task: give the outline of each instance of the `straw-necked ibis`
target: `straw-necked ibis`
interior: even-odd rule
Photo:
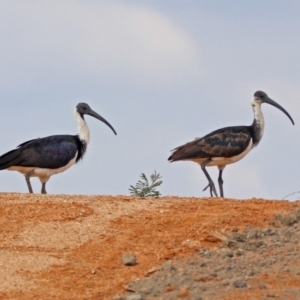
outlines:
[[[219,175],[218,180],[221,197],[224,197],[223,186],[222,173],[227,164],[231,164],[240,160],[248,154],[250,150],[257,146],[263,136],[264,128],[264,119],[261,108],[261,104],[266,103],[274,106],[286,114],[294,125],[294,122],[292,118],[285,109],[273,100],[269,98],[267,94],[262,91],[256,91],[251,102],[254,114],[254,120],[251,126],[235,126],[222,128],[214,131],[200,138],[197,138],[193,141],[187,143],[174,149],[172,155],[167,159],[170,161],[192,161],[200,164],[202,170],[208,180],[208,186],[203,189],[206,190],[209,186],[211,196],[217,196],[216,188],[205,167],[217,166],[219,170]]]
[[[86,151],[89,140],[89,129],[84,119],[84,115],[89,115],[101,121],[111,128],[116,135],[116,132],[112,126],[102,117],[90,108],[89,104],[83,103],[79,103],[75,109],[75,114],[78,126],[78,135],[55,135],[31,140],[23,143],[18,146],[17,149],[10,151],[0,156],[0,170],[6,169],[12,171],[17,171],[25,175],[26,182],[30,193],[33,193],[30,181],[30,177],[38,177],[42,184],[41,194],[46,194],[46,183],[51,176],[62,172],[66,170],[83,158]]]

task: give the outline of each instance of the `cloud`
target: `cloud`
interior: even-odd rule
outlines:
[[[135,78],[144,77],[157,80],[171,80],[175,77],[182,76],[194,68],[197,60],[197,50],[191,36],[178,27],[166,16],[152,8],[145,6],[134,6],[126,5],[116,2],[102,2],[98,3],[79,1],[6,1],[0,3],[0,23],[1,57],[0,68],[5,71],[0,75],[1,80],[10,81],[18,78],[31,84],[36,80],[51,75],[58,78],[69,76],[69,73],[80,79],[116,77],[126,81],[129,75]]]

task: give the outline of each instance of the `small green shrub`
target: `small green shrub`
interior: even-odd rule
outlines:
[[[157,174],[155,170],[154,173],[150,176],[151,182],[149,185],[149,181],[144,173],[142,173],[140,177],[142,179],[137,182],[135,186],[131,185],[129,189],[131,195],[142,197],[157,197],[161,195],[159,191],[155,189],[162,184],[162,180],[159,180],[162,178],[158,172]]]

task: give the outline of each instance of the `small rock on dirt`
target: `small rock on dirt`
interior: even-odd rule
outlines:
[[[126,254],[122,256],[122,263],[126,266],[133,266],[137,265],[137,259],[136,255],[132,254]]]
[[[135,294],[137,295],[129,295],[125,296],[122,300],[124,299],[125,300],[142,300],[143,299],[141,295]]]
[[[233,251],[230,251],[232,250],[225,248],[221,248],[219,252],[222,257],[233,257],[234,255]]]
[[[237,288],[242,288],[247,287],[247,285],[246,281],[242,279],[237,279],[239,280],[235,280],[233,283],[233,285]]]
[[[186,287],[182,287],[179,292],[179,297],[183,297],[182,298],[189,296],[189,292],[187,288]]]
[[[259,284],[259,288],[262,289],[266,289],[267,288],[265,284]]]

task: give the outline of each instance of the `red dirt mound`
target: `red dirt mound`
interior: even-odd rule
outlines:
[[[241,200],[210,198],[183,198],[173,197],[151,198],[141,198],[122,196],[82,196],[7,194],[1,193],[0,198],[1,247],[0,254],[0,299],[113,299],[116,295],[124,292],[126,285],[135,279],[147,276],[165,261],[178,257],[188,257],[204,247],[216,248],[222,243],[218,236],[230,231],[238,231],[250,227],[266,227],[276,214],[290,212],[300,207],[300,202],[270,201],[261,199]],[[138,264],[133,267],[127,267],[122,264],[121,257],[127,253],[132,253],[137,256]],[[270,274],[264,280],[275,284],[276,278]]]

